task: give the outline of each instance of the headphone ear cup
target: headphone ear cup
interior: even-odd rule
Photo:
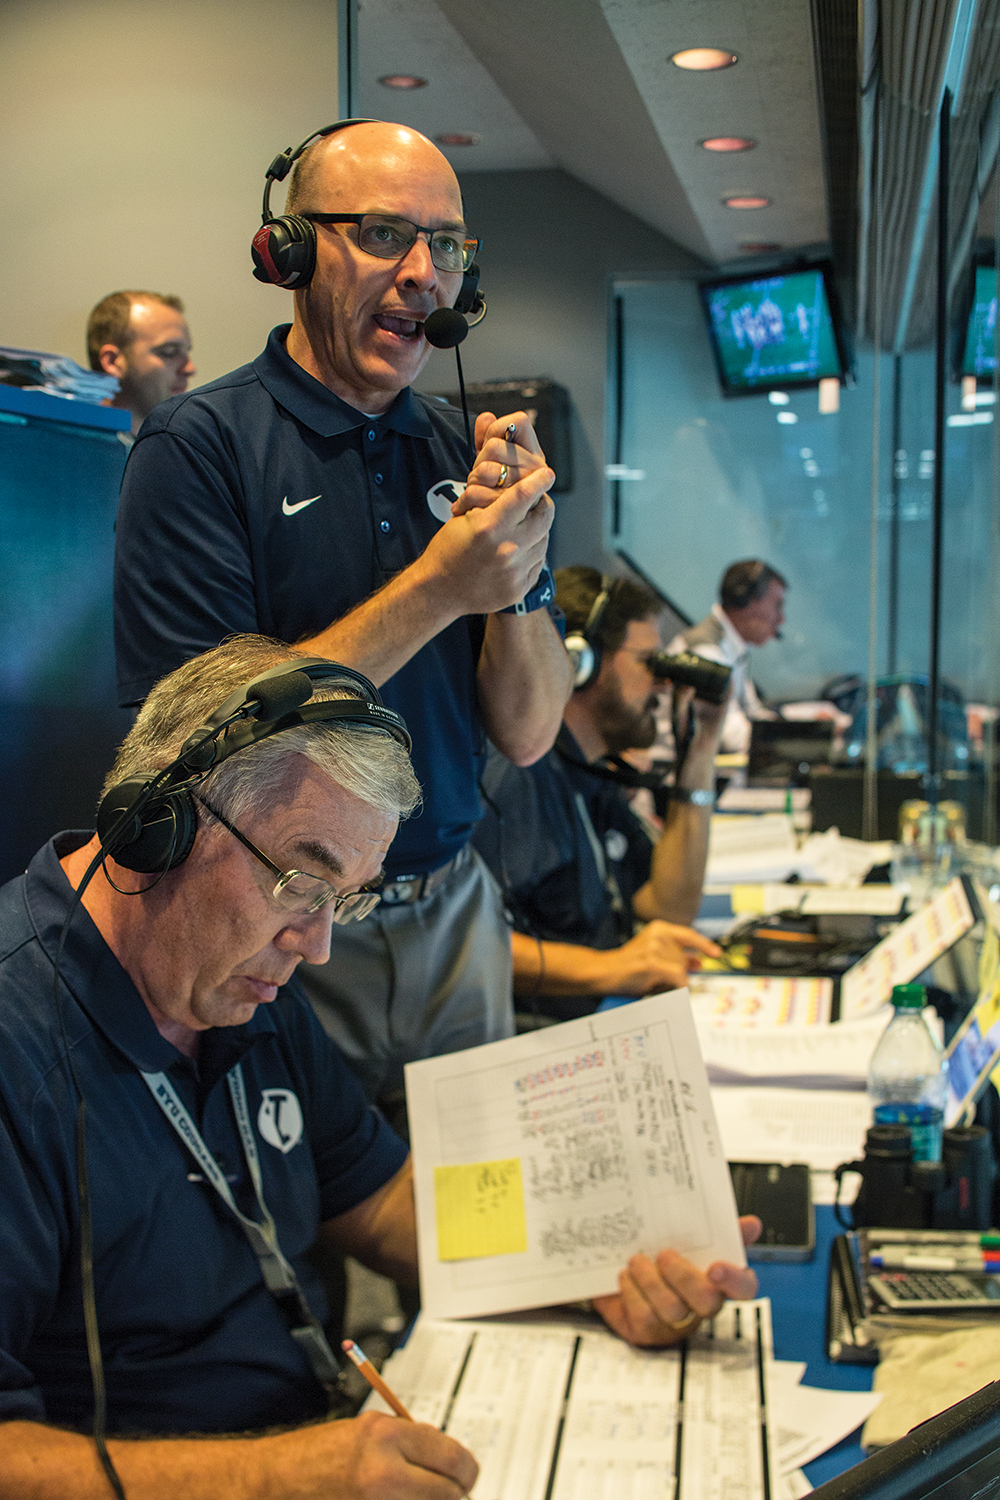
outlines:
[[[599,673],[601,664],[601,649],[581,634],[573,634],[566,637],[564,644],[574,666],[573,689],[579,690],[589,685]]]
[[[469,315],[478,311],[477,302],[482,306],[478,291],[480,276],[480,267],[476,262],[472,262],[468,269],[464,272],[461,287],[453,308],[464,315]]]
[[[159,874],[178,867],[191,853],[198,827],[197,809],[193,797],[187,791],[161,794],[140,809],[130,824],[126,824],[105,852],[123,867],[140,873]],[[97,815],[97,833],[102,842],[124,813],[138,801],[148,785],[148,778],[132,777],[114,786],[102,800]]]
[[[254,277],[264,283],[295,290],[307,286],[315,270],[316,252],[316,231],[313,222],[296,215],[288,215],[269,220],[256,231],[251,244]]]

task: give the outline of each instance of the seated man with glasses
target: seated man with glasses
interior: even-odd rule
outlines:
[[[155,686],[119,753],[99,815],[104,842],[82,831],[57,834],[0,897],[0,1500],[65,1500],[125,1493],[129,1500],[387,1500],[456,1500],[473,1489],[477,1463],[455,1440],[429,1426],[377,1414],[326,1422],[338,1366],[322,1331],[323,1297],[305,1254],[317,1240],[413,1283],[417,1268],[412,1183],[406,1148],[371,1105],[305,1002],[293,972],[302,960],[323,961],[334,924],[370,920],[378,877],[397,826],[419,799],[403,736],[374,726],[358,687],[331,673],[301,713],[267,713],[260,734],[231,750],[219,735],[206,771],[177,765],[222,703],[249,701],[262,674],[302,658],[273,641],[241,636],[183,666]],[[730,1295],[753,1295],[754,1273],[720,1262],[704,1275],[673,1251],[635,1257],[622,1274],[622,1292],[598,1301],[610,1325],[634,1343],[673,1343]],[[173,804],[147,803],[143,821],[134,789],[167,774]],[[160,838],[160,859],[142,844]]]
[[[383,900],[369,921],[334,932],[332,962],[302,976],[323,1025],[341,1045],[372,1100],[401,1099],[404,1062],[509,1035],[513,1028],[509,941],[496,885],[468,841],[481,810],[478,783],[486,734],[517,764],[529,763],[552,744],[569,687],[568,663],[548,607],[553,588],[544,562],[554,507],[546,491],[553,479],[525,413],[478,418],[473,470],[460,412],[410,389],[431,353],[423,322],[436,309],[454,305],[479,243],[466,229],[457,179],[446,159],[428,139],[401,125],[358,121],[332,131],[303,150],[292,173],[286,209],[316,249],[312,275],[293,292],[294,313],[251,364],[160,408],[146,424],[127,465],[116,529],[116,645],[121,702],[136,704],[161,675],[235,631],[257,631],[354,666],[375,682],[411,726],[423,809],[402,830],[387,858]]]

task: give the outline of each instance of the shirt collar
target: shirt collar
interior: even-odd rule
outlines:
[[[720,604],[715,602],[712,607],[712,613],[722,626],[730,646],[741,656],[749,650],[749,645],[740,634]]]
[[[61,981],[92,1022],[137,1069],[144,1072],[165,1071],[182,1056],[159,1032],[132,980],[111,951],[84,906],[76,904],[67,930],[59,964]],[[54,965],[65,920],[74,894],[59,860],[91,839],[90,831],[70,831],[55,836],[32,858],[25,876],[25,903],[40,945]],[[253,1045],[261,1034],[276,1030],[264,1007],[260,1007],[245,1026],[214,1029],[209,1053],[214,1063],[225,1054],[230,1068]]]
[[[287,352],[286,341],[291,325],[281,325],[272,330],[265,349],[253,362],[252,367],[268,393],[301,423],[323,438],[340,435],[375,422],[407,436],[431,438],[434,432],[427,414],[413,399],[409,387],[402,389],[386,413],[373,418],[346,403],[294,361]]]

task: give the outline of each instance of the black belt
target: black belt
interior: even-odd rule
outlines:
[[[471,857],[471,847],[467,845],[451,859],[431,872],[413,876],[405,876],[382,885],[379,892],[382,905],[412,904],[432,894],[463,864]]]

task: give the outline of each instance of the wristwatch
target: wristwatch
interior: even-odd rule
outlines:
[[[552,603],[555,597],[555,588],[553,576],[547,564],[542,570],[536,583],[519,603],[507,607],[497,612],[521,615],[531,613]]]
[[[696,789],[690,790],[679,787],[672,787],[670,791],[672,799],[681,803],[686,803],[701,807],[713,807],[717,798],[714,791],[709,789]]]

